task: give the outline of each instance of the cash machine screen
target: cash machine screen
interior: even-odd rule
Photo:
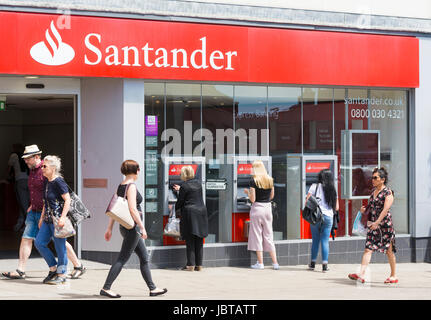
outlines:
[[[176,185],[181,185],[183,181],[181,179],[181,169],[186,166],[191,166],[193,169],[196,177],[197,173],[198,165],[196,164],[185,164],[181,163],[183,164],[170,164],[169,167],[169,180],[168,185],[169,183],[168,194],[168,203],[172,203],[176,202],[177,198],[177,197],[173,191],[173,185],[178,184]]]
[[[248,189],[252,173],[252,163],[238,163],[236,170],[237,170],[237,206],[240,212],[242,210],[248,211],[250,208],[248,204],[248,196],[245,194],[244,189]]]
[[[334,168],[333,161],[327,160],[329,161],[321,160],[306,160],[305,175],[306,173],[306,191],[305,193],[307,194],[309,189],[313,183],[317,183],[318,181],[318,175],[321,170],[329,169],[333,172]]]

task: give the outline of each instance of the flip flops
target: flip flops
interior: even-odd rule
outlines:
[[[4,272],[3,271],[2,276],[7,278],[10,279],[25,279],[26,275],[25,276],[25,272],[21,271],[18,269],[16,269],[16,271],[17,275],[14,275],[10,272]]]

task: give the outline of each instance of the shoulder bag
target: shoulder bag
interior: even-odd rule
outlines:
[[[55,216],[52,209],[51,208],[48,201],[46,201],[47,207],[48,205],[48,210],[47,214],[51,215],[54,227],[54,237],[57,238],[67,238],[76,235],[76,231],[69,217],[70,216],[66,216],[65,223],[63,227],[59,227],[58,222],[59,222],[59,218]],[[48,185],[46,185],[45,194],[47,194],[48,189]]]
[[[68,215],[74,224],[76,226],[80,224],[83,220],[91,217],[90,211],[87,209],[82,201],[70,187],[68,186],[70,196],[71,200],[70,207],[68,214]]]
[[[314,195],[310,196],[305,204],[302,214],[303,219],[310,223],[310,224],[315,225],[321,222],[323,218],[323,215],[317,199],[316,197],[317,189],[319,185],[317,185],[316,188]]]
[[[113,195],[106,211],[106,215],[116,221],[125,228],[130,230],[134,227],[135,223],[131,215],[127,199],[127,192],[130,185],[129,183],[126,187],[124,197],[117,196],[117,192]]]

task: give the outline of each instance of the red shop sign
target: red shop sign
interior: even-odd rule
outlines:
[[[4,12],[0,14],[0,36],[4,48],[0,56],[0,74],[26,74],[56,76],[107,77],[240,82],[370,86],[395,87],[419,87],[419,40],[411,37],[268,28],[142,20],[79,16],[70,17],[70,29],[57,22],[62,16],[50,14]]]
[[[251,163],[248,163],[244,164],[238,164],[237,169],[237,175],[251,175],[252,173],[252,165]]]
[[[198,167],[196,164],[172,164],[174,165],[170,165],[169,170],[169,176],[180,176],[181,172],[181,169],[186,166],[190,166],[193,168],[195,175]]]
[[[331,163],[332,162],[307,162],[306,165],[306,173],[317,173],[325,169],[330,169]]]

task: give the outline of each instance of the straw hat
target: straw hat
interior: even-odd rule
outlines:
[[[43,152],[41,151],[40,151],[37,145],[29,145],[31,146],[26,146],[24,152],[22,156],[22,158],[25,158],[30,157],[34,155],[40,154]]]

